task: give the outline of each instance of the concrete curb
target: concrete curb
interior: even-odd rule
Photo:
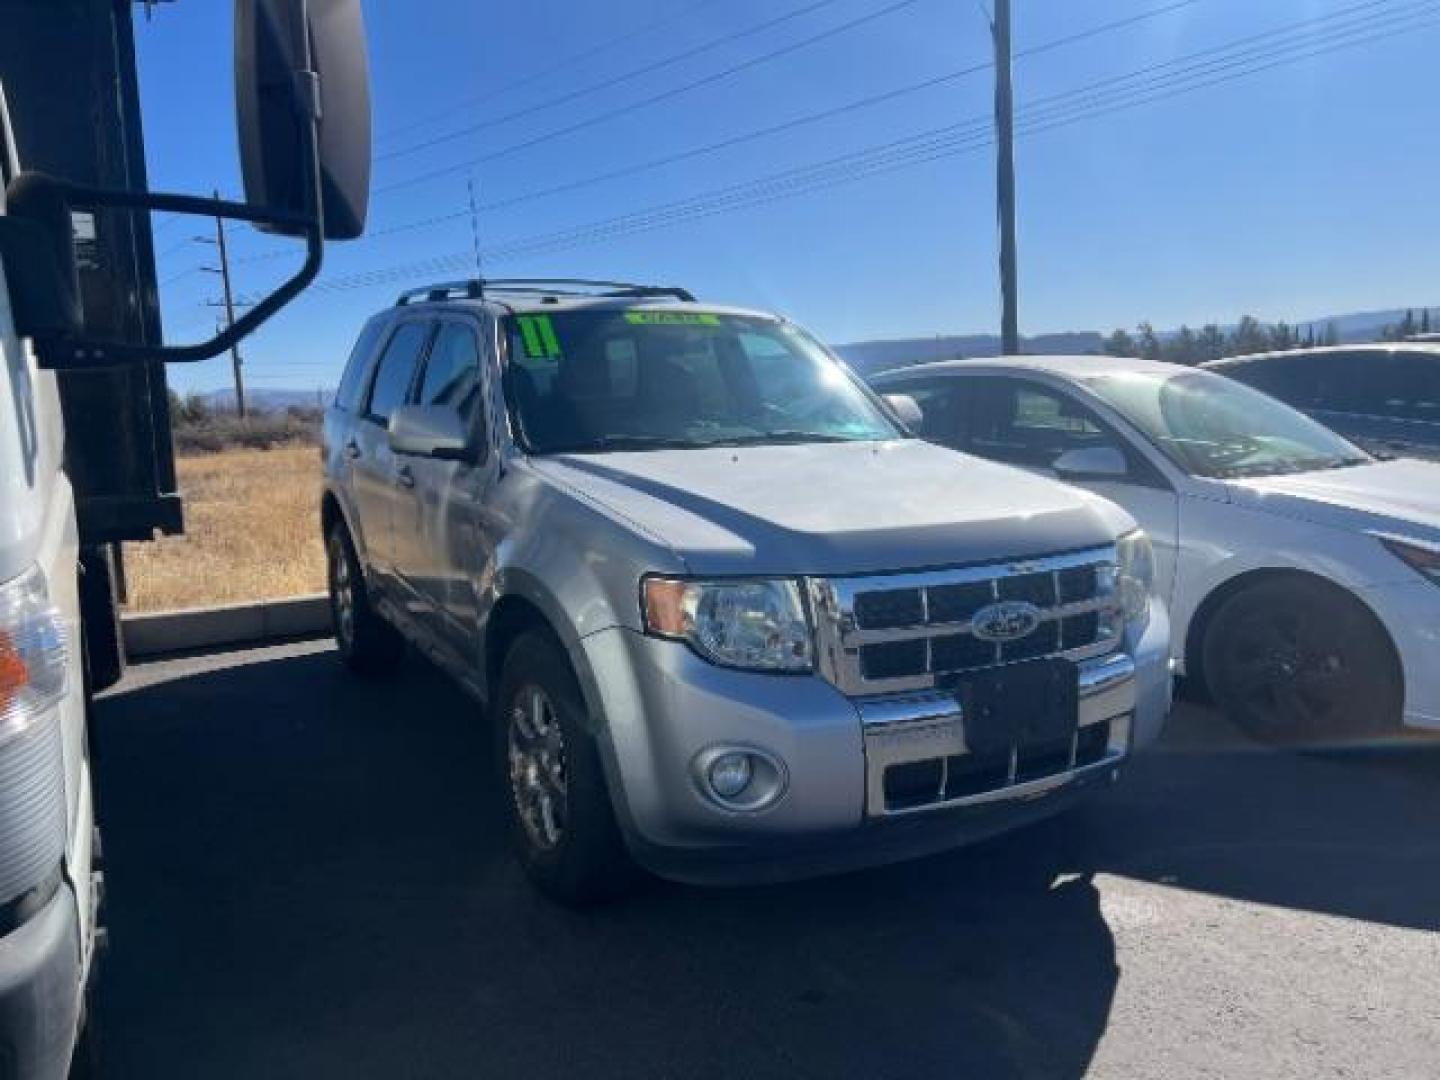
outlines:
[[[137,659],[224,646],[255,644],[276,640],[320,636],[331,631],[331,617],[327,596],[319,595],[199,609],[125,615],[122,620],[123,634],[127,657]]]

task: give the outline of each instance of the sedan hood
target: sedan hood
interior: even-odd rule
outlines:
[[[870,573],[1029,557],[1107,544],[1134,525],[1119,507],[1074,488],[916,440],[888,441],[557,456],[531,459],[542,476],[605,509],[612,518],[670,547],[696,575]]]
[[[1340,469],[1231,481],[1228,485],[1236,502],[1254,509],[1299,518],[1322,526],[1395,529],[1421,538],[1440,539],[1440,464],[1409,460],[1398,460]]]

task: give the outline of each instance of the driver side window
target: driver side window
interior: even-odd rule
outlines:
[[[978,455],[1011,464],[1034,468],[1050,468],[1064,454],[1072,450],[1119,446],[1117,441],[1102,425],[1092,411],[1070,396],[1041,385],[1012,379],[985,379],[978,388],[973,408],[971,450]]]

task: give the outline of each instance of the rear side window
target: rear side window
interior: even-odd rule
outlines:
[[[352,351],[334,400],[335,406],[346,411],[356,411],[384,325],[383,321],[375,320],[366,325],[362,331]]]
[[[401,325],[392,336],[378,365],[372,385],[366,412],[368,418],[385,426],[395,409],[405,404],[420,359],[430,335],[431,325],[426,323],[409,322]]]
[[[1220,373],[1267,393],[1296,407],[1313,407],[1318,404],[1319,384],[1318,361],[1322,358],[1312,355],[1274,358],[1221,367]]]

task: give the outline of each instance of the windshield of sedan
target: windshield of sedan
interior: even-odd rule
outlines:
[[[796,327],[777,319],[686,311],[640,310],[592,310],[514,316],[510,321],[510,357],[506,377],[506,396],[526,445],[535,453],[596,453],[609,451],[893,439],[905,436],[848,370]]]
[[[1286,474],[1359,465],[1373,460],[1353,444],[1285,404],[1265,394],[1218,375],[1197,372],[1175,376],[1147,373],[1127,373],[1088,380],[1090,388],[1145,434],[1178,465],[1193,475],[1222,479]]]

